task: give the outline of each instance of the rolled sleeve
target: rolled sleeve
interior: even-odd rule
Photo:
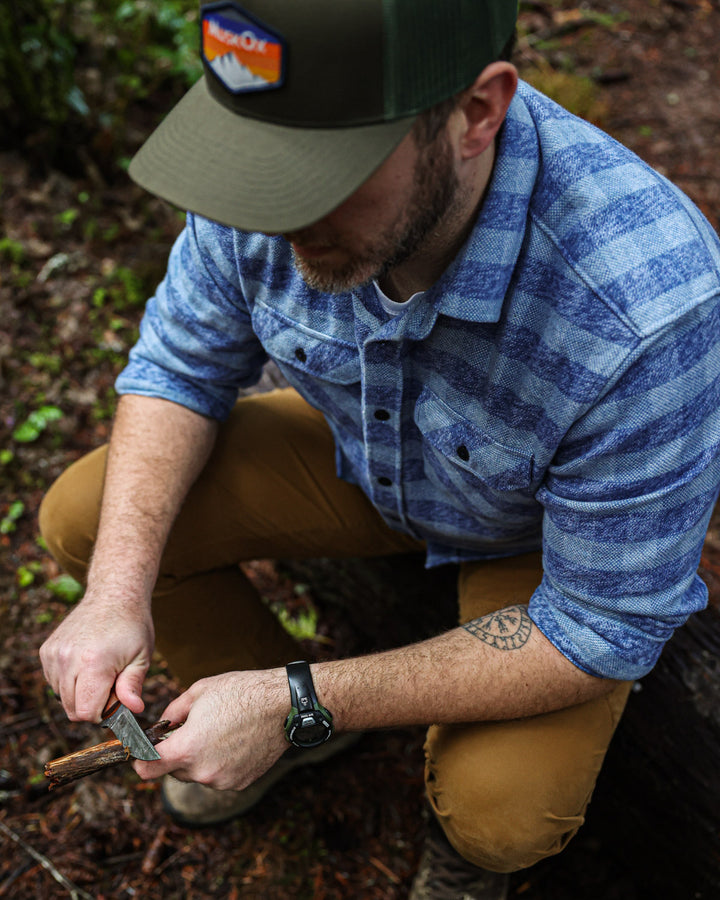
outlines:
[[[537,496],[544,508],[543,527],[544,578],[530,601],[530,615],[544,634],[578,667],[601,678],[636,679],[651,670],[674,630],[707,604],[707,588],[697,575],[701,551],[720,482],[720,359],[714,337],[718,332],[717,299],[689,313],[677,327],[660,332],[639,351],[605,397],[572,432]]]
[[[232,230],[189,215],[186,226],[172,249],[165,278],[147,305],[141,324],[139,340],[130,353],[129,363],[117,379],[116,389],[120,394],[131,393],[171,400],[204,415],[221,420],[228,416],[240,388],[256,383],[267,356],[251,328],[250,316],[243,298],[234,257]]]

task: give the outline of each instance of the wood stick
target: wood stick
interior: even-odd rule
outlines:
[[[69,783],[108,767],[114,766],[127,761],[132,757],[119,740],[111,740],[50,761],[45,765],[44,774],[50,780],[49,789]],[[159,743],[167,733],[179,726],[163,719],[144,731],[152,745]]]

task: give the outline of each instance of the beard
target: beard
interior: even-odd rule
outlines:
[[[340,293],[381,278],[422,250],[431,240],[439,224],[452,214],[459,190],[459,181],[455,171],[452,149],[445,135],[441,134],[437,139],[423,149],[416,161],[412,192],[401,214],[392,225],[363,241],[355,237],[351,244],[330,236],[326,239],[319,235],[320,240],[313,236],[313,226],[285,236],[288,240],[344,250],[344,261],[336,263],[321,259],[315,260],[303,257],[293,249],[294,264],[308,287],[327,293]]]

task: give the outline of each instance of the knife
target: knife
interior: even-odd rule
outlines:
[[[162,758],[144,732],[131,711],[119,701],[113,689],[102,713],[101,727],[109,728],[121,742],[125,751],[137,759],[146,760],[156,760]]]

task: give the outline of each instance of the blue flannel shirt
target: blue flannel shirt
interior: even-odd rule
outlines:
[[[282,238],[246,233],[191,215],[171,254],[167,275],[146,308],[139,341],[117,383],[118,392],[163,397],[220,420],[228,416],[240,388],[255,383],[267,358],[273,358],[292,386],[325,415],[336,441],[338,476],[360,486],[389,524],[426,542],[428,565],[517,554],[542,547],[544,576],[529,602],[529,614],[548,639],[578,667],[597,676],[632,679],[649,672],[674,629],[707,603],[707,590],[695,572],[720,479],[720,351],[720,245],[711,227],[685,196],[620,144],[521,83],[501,134],[494,173],[472,235],[439,282],[396,317],[385,312],[371,284],[336,296],[308,289],[293,266],[290,249]]]

